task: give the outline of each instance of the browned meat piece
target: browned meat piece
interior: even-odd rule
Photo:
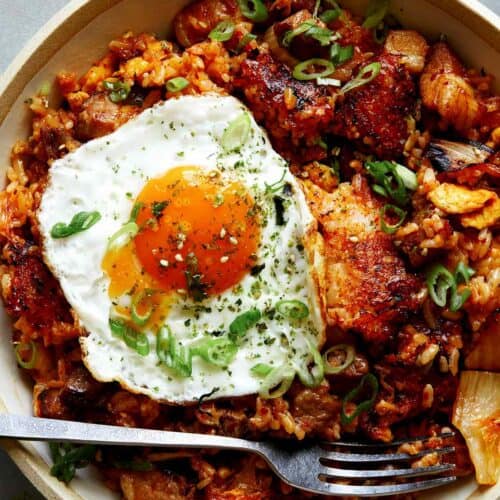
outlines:
[[[4,276],[3,289],[4,300],[8,314],[14,318],[24,317],[29,324],[34,328],[33,338],[43,338],[46,344],[63,342],[80,334],[80,330],[76,325],[70,312],[70,308],[60,288],[59,284],[46,267],[41,257],[39,248],[28,244],[17,246],[9,244],[4,248],[3,259],[7,265]]]
[[[79,114],[76,129],[78,138],[84,141],[104,136],[109,134],[138,114],[142,109],[136,106],[122,105],[116,104],[110,101],[105,93],[99,93],[92,96],[84,103],[82,112]]]
[[[56,387],[50,387],[44,384],[38,384],[34,386],[33,401],[33,405],[34,415],[41,418],[50,418],[68,420],[74,419],[75,416],[71,409],[69,408],[62,402],[60,397],[61,389]]]
[[[435,45],[432,49],[428,63],[425,68],[420,81],[420,90],[423,104],[430,109],[437,112],[445,121],[459,132],[466,135],[467,131],[477,124],[484,110],[472,87],[466,80],[464,67],[446,44],[441,42]]]
[[[70,374],[68,378],[65,382],[65,386],[61,393],[61,399],[64,404],[71,408],[75,408],[75,409],[88,407],[100,394],[104,388],[103,384],[96,381],[84,366],[77,366]]]
[[[339,388],[344,394],[355,387],[359,382],[362,377],[370,371],[370,367],[367,358],[363,355],[359,353],[356,353],[355,358],[351,365],[340,373],[332,375],[326,375],[331,382],[332,389],[335,393]],[[343,359],[338,363],[338,365],[342,363]]]
[[[173,24],[177,40],[182,46],[187,47],[206,39],[208,35],[217,24],[226,19],[230,19],[234,22],[238,22],[242,17],[238,6],[236,0],[199,0],[190,4],[178,13],[175,18]]]
[[[388,55],[382,55],[377,59],[382,65],[380,74],[371,82],[349,92],[337,107],[333,124],[333,132],[358,143],[360,147],[384,159],[396,159],[402,155],[405,143],[409,135],[408,126],[408,117],[412,116],[415,112],[417,101],[416,89],[407,69],[399,63],[399,57]]]
[[[173,473],[155,471],[147,472],[140,472],[122,471],[120,474],[120,484],[125,500],[188,500],[194,498],[194,490],[193,486],[189,485],[184,477]]]
[[[243,93],[244,99],[258,121],[266,127],[277,150],[287,159],[296,159],[302,163],[309,161],[322,159],[326,152],[317,144],[322,134],[330,124],[333,117],[334,100],[324,87],[319,88],[315,84],[294,79],[286,66],[274,60],[270,54],[262,53],[254,59],[246,59],[241,66],[241,72],[235,80],[235,87]]]
[[[353,179],[352,184],[344,183],[333,193],[327,193],[309,182],[304,183],[307,198],[312,211],[322,227],[326,250],[327,312],[330,324],[339,326],[344,329],[351,329],[361,334],[365,341],[378,344],[387,340],[396,331],[398,323],[405,321],[409,314],[418,308],[417,294],[423,285],[415,276],[406,271],[404,263],[393,244],[391,237],[381,230],[379,212],[382,204],[376,200],[366,182],[361,176],[357,175]]]
[[[423,71],[426,57],[429,47],[424,37],[415,31],[411,30],[395,30],[389,32],[385,43],[384,50],[386,53],[399,57],[402,64],[412,73],[420,73]]]
[[[313,11],[317,0],[266,0],[265,2],[269,10],[271,20],[274,22],[281,19],[288,17],[295,12],[302,10],[308,10],[311,12]]]

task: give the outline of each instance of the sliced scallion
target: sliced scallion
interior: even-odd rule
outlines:
[[[383,20],[387,13],[389,6],[390,0],[371,0],[366,13],[366,17],[363,23],[363,27],[370,29],[376,28]]]
[[[137,331],[129,326],[123,321],[117,318],[109,318],[109,326],[111,331],[114,336],[124,341],[126,345],[142,356],[148,356],[150,349],[149,341],[146,334]]]
[[[296,319],[302,319],[307,318],[309,314],[309,310],[306,304],[298,300],[280,300],[276,305],[276,310],[283,316],[287,318]]]
[[[325,373],[329,375],[334,375],[340,373],[346,369],[354,362],[355,358],[355,350],[353,346],[346,344],[340,344],[330,348],[324,352],[323,357],[324,364],[325,368]],[[345,356],[344,361],[339,365],[333,365],[330,361],[330,357],[340,352],[344,352]]]
[[[326,9],[319,17],[323,22],[327,24],[336,20],[339,18],[342,12],[341,9]]]
[[[75,215],[74,216],[69,224],[63,223],[58,223],[53,226],[51,230],[51,237],[55,239],[61,239],[86,231],[96,224],[101,218],[101,214],[96,211],[91,212],[80,212]]]
[[[386,204],[380,211],[381,227],[382,231],[388,234],[394,234],[399,228],[403,223],[406,217],[407,213],[406,211],[394,205],[390,204]],[[395,214],[399,218],[396,224],[388,224],[386,221],[386,217],[387,213],[391,213]]]
[[[131,307],[131,317],[134,323],[139,326],[144,326],[149,320],[153,314],[154,306],[151,299],[153,291],[148,289],[141,292],[135,295],[132,300]],[[145,306],[146,308],[145,312],[141,314],[139,311],[139,309]]]
[[[258,23],[266,21],[268,17],[268,11],[265,5],[262,0],[237,0],[241,11],[244,16],[254,22]]]
[[[209,34],[208,36],[211,40],[223,42],[227,41],[231,39],[233,35],[235,30],[235,26],[233,22],[228,20],[220,22]]]
[[[293,71],[293,77],[298,80],[305,81],[313,80],[319,78],[327,77],[335,71],[335,67],[333,63],[325,59],[317,58],[313,58],[302,62],[296,65]],[[310,72],[310,70],[317,66],[324,69],[321,71],[316,71]]]
[[[348,61],[353,58],[354,52],[354,45],[342,46],[336,43],[331,46],[330,51],[330,58],[335,65],[340,65]]]
[[[251,120],[248,113],[244,112],[231,122],[223,133],[221,140],[221,145],[226,152],[231,152],[239,150],[245,143],[250,135],[251,127]]]
[[[361,380],[359,385],[345,396],[342,402],[341,417],[341,422],[344,426],[350,424],[356,417],[372,408],[378,393],[379,385],[377,378],[372,374],[368,372]],[[365,388],[365,386],[368,386],[371,393],[369,399],[366,400],[358,404],[356,409],[353,413],[349,414],[346,413],[346,408],[347,404],[355,399]]]
[[[173,93],[182,91],[183,90],[190,85],[190,81],[183,77],[176,77],[167,81],[166,86],[168,91]]]
[[[309,19],[293,30],[287,31],[282,40],[283,47],[289,47],[293,39],[302,34],[319,42],[321,46],[327,46],[330,44],[333,32],[327,28],[318,25],[314,19]]]
[[[292,384],[295,374],[294,368],[286,364],[274,369],[265,377],[261,384],[259,395],[265,399],[274,399],[280,397],[286,393]]]
[[[104,81],[103,84],[104,87],[108,92],[109,99],[114,103],[118,103],[123,101],[127,99],[130,94],[131,90],[130,86],[126,83],[119,81]]]
[[[241,52],[249,43],[257,38],[255,34],[250,33],[246,33],[241,39],[237,47],[237,52]]]
[[[339,87],[343,84],[340,80],[331,78],[317,78],[317,84],[320,85],[325,85],[330,86]]]
[[[463,262],[461,261],[457,266],[456,271],[455,269],[454,277],[457,284],[464,283],[469,283],[471,277],[475,274],[475,270],[469,267]]]
[[[138,234],[139,230],[138,225],[134,222],[128,222],[110,238],[107,248],[108,251],[115,251],[125,246]]]
[[[22,342],[15,345],[15,353],[16,359],[19,365],[23,368],[29,370],[34,368],[36,364],[37,360],[37,355],[38,351],[36,343],[33,341],[26,343]],[[25,360],[25,355],[26,351],[30,353],[29,359]]]
[[[303,385],[309,388],[313,388],[318,386],[322,382],[324,378],[325,370],[323,360],[321,355],[318,350],[310,344],[309,346],[309,350],[312,357],[312,366],[309,364],[297,368],[296,372]]]
[[[242,336],[260,320],[262,316],[261,312],[257,309],[251,309],[241,314],[234,319],[230,325],[229,330],[229,335],[230,339],[234,341]]]
[[[440,307],[446,307],[448,291],[454,291],[456,288],[456,283],[452,274],[441,264],[436,264],[427,272],[426,279],[429,294],[434,303]]]
[[[199,343],[195,346],[191,348],[192,355],[198,355],[208,363],[223,368],[227,367],[234,359],[239,348],[230,340],[226,338],[208,338]]]
[[[251,371],[252,375],[259,377],[266,377],[273,369],[273,367],[267,364],[261,363],[259,363],[252,367],[250,371]]]
[[[160,361],[173,371],[177,375],[184,378],[192,376],[192,355],[189,348],[183,346],[175,339],[169,326],[163,326],[159,331],[157,335],[156,348],[157,355]]]
[[[355,78],[348,82],[344,86],[341,90],[344,94],[353,90],[370,82],[378,76],[381,70],[381,63],[377,62],[369,64],[361,69]]]

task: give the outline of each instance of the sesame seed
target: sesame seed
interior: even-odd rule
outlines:
[[[176,254],[175,256],[175,260],[178,262],[183,262],[183,258],[181,254]]]
[[[187,290],[183,289],[178,289],[177,292],[180,295],[187,295]]]
[[[161,259],[159,263],[160,263],[160,266],[165,268],[169,266],[169,262],[167,260],[163,259]]]
[[[223,263],[227,263],[229,261],[229,257],[227,256],[223,256],[222,258],[221,256],[220,262]]]
[[[230,239],[229,240],[232,245],[236,245],[238,244],[238,240],[234,237],[230,237]]]
[[[350,242],[355,243],[359,242],[359,238],[356,236],[351,236],[348,238]]]
[[[220,239],[224,239],[227,233],[225,229],[226,228],[222,228],[220,232]]]

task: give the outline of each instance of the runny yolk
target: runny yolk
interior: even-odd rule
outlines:
[[[184,291],[198,301],[209,295],[218,294],[238,284],[247,272],[255,265],[256,253],[260,238],[259,216],[253,199],[244,185],[239,182],[226,180],[217,172],[205,172],[196,167],[178,167],[169,171],[162,177],[149,181],[137,199],[139,209],[137,221],[140,230],[135,239],[136,256],[143,268],[164,291]]]

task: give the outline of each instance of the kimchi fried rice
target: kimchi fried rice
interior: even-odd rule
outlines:
[[[254,1],[267,15],[256,23],[237,0],[197,0],[176,14],[174,39],[164,40],[150,33],[127,33],[110,43],[107,52],[82,76],[62,71],[55,79],[61,102],[50,102],[45,88],[26,102],[32,115],[32,135],[13,146],[6,190],[0,193],[1,283],[5,307],[13,322],[13,343],[20,366],[33,380],[33,405],[35,416],[134,427],[217,434],[252,439],[368,440],[387,443],[403,437],[428,436],[432,439],[404,451],[412,453],[450,443],[456,450],[449,456],[428,455],[413,466],[455,461],[457,476],[475,471],[461,433],[445,439],[435,437],[452,428],[452,416],[462,369],[500,369],[493,358],[486,367],[477,352],[498,324],[500,305],[500,152],[500,98],[492,92],[492,78],[482,71],[466,68],[445,40],[427,40],[415,31],[402,29],[391,15],[378,19],[359,17],[329,1],[301,0]],[[37,214],[53,162],[78,149],[83,143],[105,136],[160,101],[201,94],[233,95],[247,106],[300,183],[325,242],[327,341],[322,351],[330,368],[317,387],[306,387],[297,379],[283,396],[269,399],[258,395],[203,401],[193,405],[170,405],[124,389],[117,383],[98,383],[84,365],[78,338],[87,335],[58,283],[45,264]],[[248,499],[308,497],[279,481],[262,459],[234,452],[105,448],[90,448],[85,460],[97,466],[107,486],[129,499]],[[362,386],[368,373],[377,380],[376,398],[368,409],[351,396],[354,389]],[[189,84],[179,89],[167,83],[182,76]],[[53,448],[55,458],[65,450]]]

